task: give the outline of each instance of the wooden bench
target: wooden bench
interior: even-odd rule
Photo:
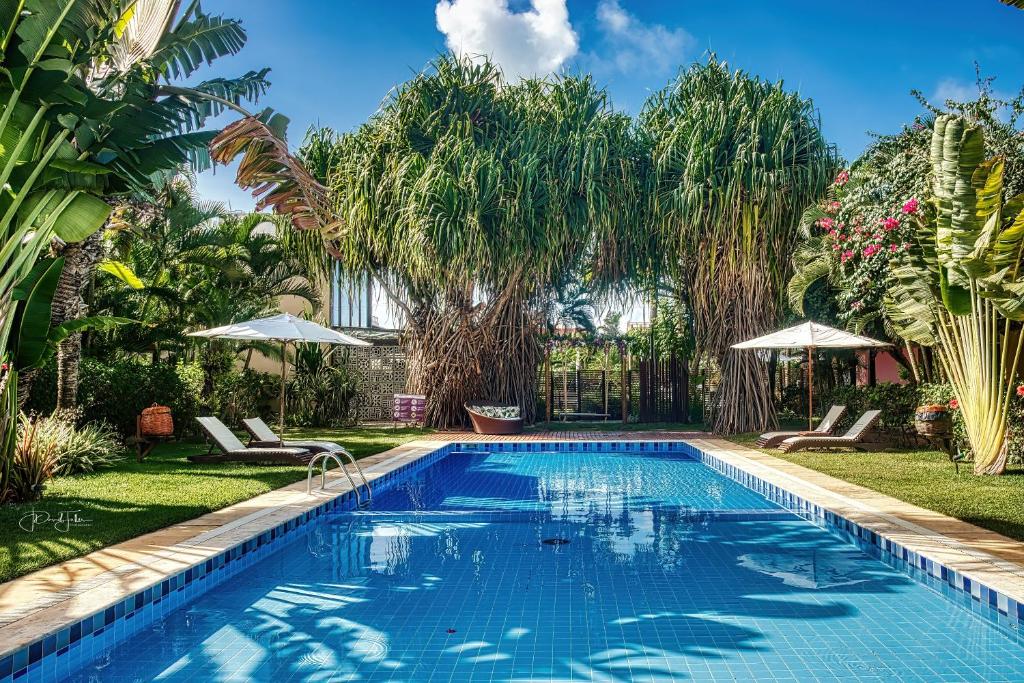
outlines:
[[[566,413],[561,413],[557,416],[564,422],[570,418],[587,419],[598,419],[607,420],[612,416],[608,413],[571,412]]]

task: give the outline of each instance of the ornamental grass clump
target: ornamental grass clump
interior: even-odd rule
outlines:
[[[3,492],[3,499],[8,502],[32,501],[40,497],[46,481],[52,477],[92,472],[100,468],[110,466],[120,460],[123,447],[114,429],[104,423],[89,423],[79,426],[80,411],[59,410],[48,416],[20,414],[14,455],[11,464],[9,484]]]

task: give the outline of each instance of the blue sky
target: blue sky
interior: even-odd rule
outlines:
[[[204,0],[205,11],[243,19],[250,42],[240,55],[221,60],[196,75],[229,76],[269,65],[273,87],[263,103],[291,117],[290,143],[296,147],[309,124],[317,123],[345,131],[359,125],[371,115],[391,88],[404,81],[450,45],[469,53],[493,52],[509,71],[542,71],[557,63],[562,71],[591,73],[607,88],[616,107],[635,114],[651,92],[664,86],[682,66],[713,50],[733,66],[772,80],[783,79],[787,86],[812,98],[820,110],[824,132],[848,160],[856,157],[870,141],[869,131],[893,132],[921,111],[909,92],[914,87],[936,101],[973,92],[975,60],[995,81],[996,92],[1015,95],[1024,83],[1024,11],[1006,7],[996,0],[864,0],[854,3],[783,0],[660,1],[656,0],[300,0],[285,3],[268,0]],[[234,209],[251,209],[252,200],[232,185],[232,172],[222,169],[200,177],[200,192],[207,198],[228,201]]]

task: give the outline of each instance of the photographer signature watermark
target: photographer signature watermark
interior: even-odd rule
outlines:
[[[72,526],[90,526],[92,521],[81,516],[81,510],[64,510],[52,513],[48,511],[34,509],[21,517],[18,523],[20,528],[25,531],[31,533],[42,527],[50,527],[59,532],[68,532]]]

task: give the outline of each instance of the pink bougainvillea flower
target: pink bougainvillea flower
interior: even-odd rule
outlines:
[[[916,198],[912,198],[903,204],[902,208],[902,212],[905,214],[912,215],[917,213],[919,208],[919,203]]]
[[[837,176],[834,183],[838,186],[843,186],[849,182],[850,178],[849,172],[843,169]]]
[[[840,259],[843,264],[854,256],[854,253],[851,249],[843,252]]]
[[[949,402],[949,408],[953,410],[957,410],[959,407],[959,403],[957,399],[956,398],[952,398]]]
[[[899,227],[899,221],[894,217],[888,217],[880,221],[883,228],[887,231],[891,231]]]
[[[826,211],[830,213],[834,213],[838,212],[841,206],[840,202],[836,201],[832,201],[826,204]]]
[[[899,245],[895,244],[890,244],[889,247],[889,251],[893,253],[897,252],[899,249]]]
[[[872,257],[881,250],[881,246],[877,244],[870,244],[864,248],[863,252],[865,257]]]
[[[1018,397],[1024,398],[1024,385],[1021,385],[1016,388],[1016,393]]]
[[[830,217],[826,217],[819,220],[818,223],[819,227],[826,229],[831,229],[834,224],[834,219]]]

